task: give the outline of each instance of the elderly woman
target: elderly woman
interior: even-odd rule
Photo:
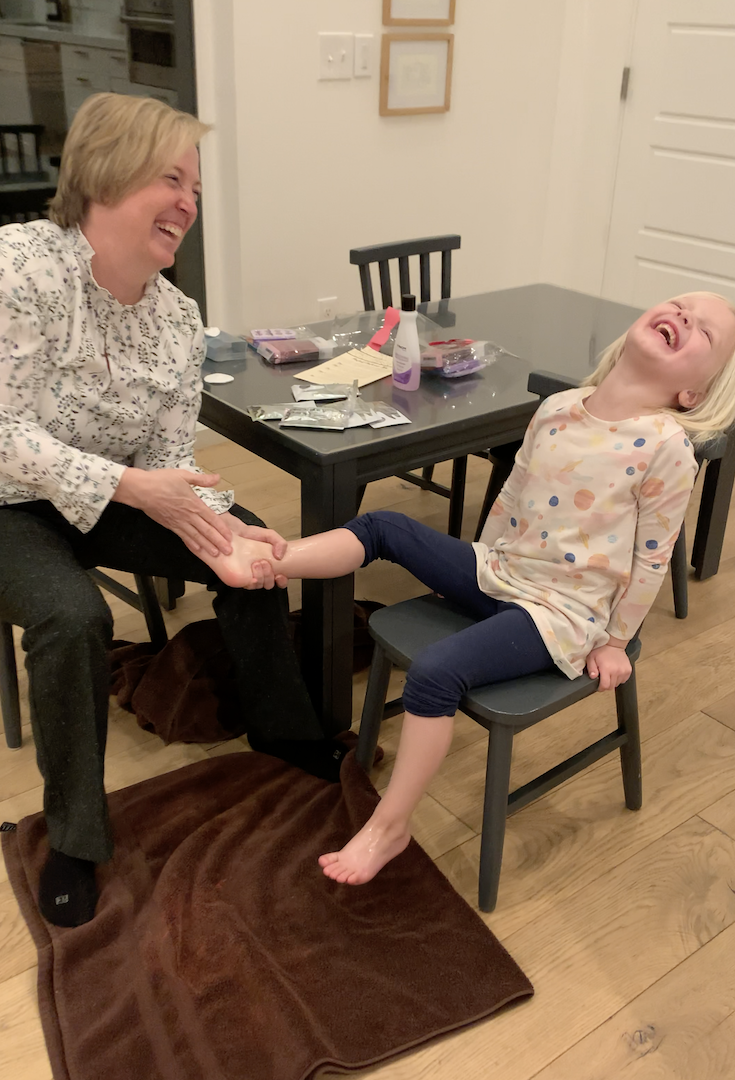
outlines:
[[[208,128],[193,117],[151,99],[99,93],[83,103],[68,133],[50,219],[0,228],[0,618],[21,626],[30,684],[31,717],[39,767],[45,781],[44,808],[51,849],[40,880],[39,907],[46,919],[58,925],[79,925],[93,917],[98,896],[94,865],[111,858],[112,845],[103,780],[112,615],[86,570],[94,566],[202,582],[215,591],[214,609],[235,666],[251,745],[335,780],[345,747],[326,738],[308,698],[287,638],[287,604],[281,590],[247,591],[225,585],[205,562],[230,553],[232,534],[267,541],[278,558],[286,542],[214,487],[219,477],[198,472],[191,456],[200,401],[203,330],[197,306],[162,276],[196,217],[200,186],[197,143]]]

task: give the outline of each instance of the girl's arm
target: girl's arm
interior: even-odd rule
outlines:
[[[516,456],[513,468],[487,517],[480,536],[479,542],[488,548],[492,548],[499,538],[503,535],[522,489],[527,470],[539,418],[546,403],[542,403],[527,427],[524,439]]]
[[[651,461],[640,485],[637,498],[638,514],[629,586],[612,609],[607,629],[610,635],[627,643],[635,634],[653,603],[665,576],[673,548],[679,533],[698,468],[689,439],[681,429],[663,443]]]

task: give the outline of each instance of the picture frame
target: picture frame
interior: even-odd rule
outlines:
[[[389,26],[448,26],[454,24],[456,0],[383,0],[383,24]]]
[[[447,112],[450,105],[454,35],[450,33],[428,33],[386,34],[382,35],[379,110],[381,116],[390,116]]]

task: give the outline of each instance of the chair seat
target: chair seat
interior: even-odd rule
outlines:
[[[462,699],[462,703],[480,724],[499,723],[521,731],[596,691],[597,681],[584,674],[572,680],[555,668],[550,670],[474,689]],[[473,625],[476,621],[446,600],[429,594],[378,610],[370,617],[370,632],[397,666],[406,668],[423,648]],[[630,644],[627,651],[632,662],[636,661],[640,653],[640,641],[636,638]]]

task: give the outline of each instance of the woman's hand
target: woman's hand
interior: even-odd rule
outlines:
[[[232,553],[231,536],[231,525],[234,520],[229,514],[218,515],[192,490],[192,486],[213,487],[220,481],[217,474],[203,474],[172,468],[149,470],[128,467],[122,475],[112,499],[141,510],[154,520],[174,532],[194,554],[201,555],[203,551],[214,557],[220,554],[228,555]],[[277,534],[272,535],[285,544]]]
[[[593,679],[599,677],[599,691],[610,690],[627,681],[632,673],[632,667],[624,648],[607,644],[591,651],[587,658],[587,674]]]

